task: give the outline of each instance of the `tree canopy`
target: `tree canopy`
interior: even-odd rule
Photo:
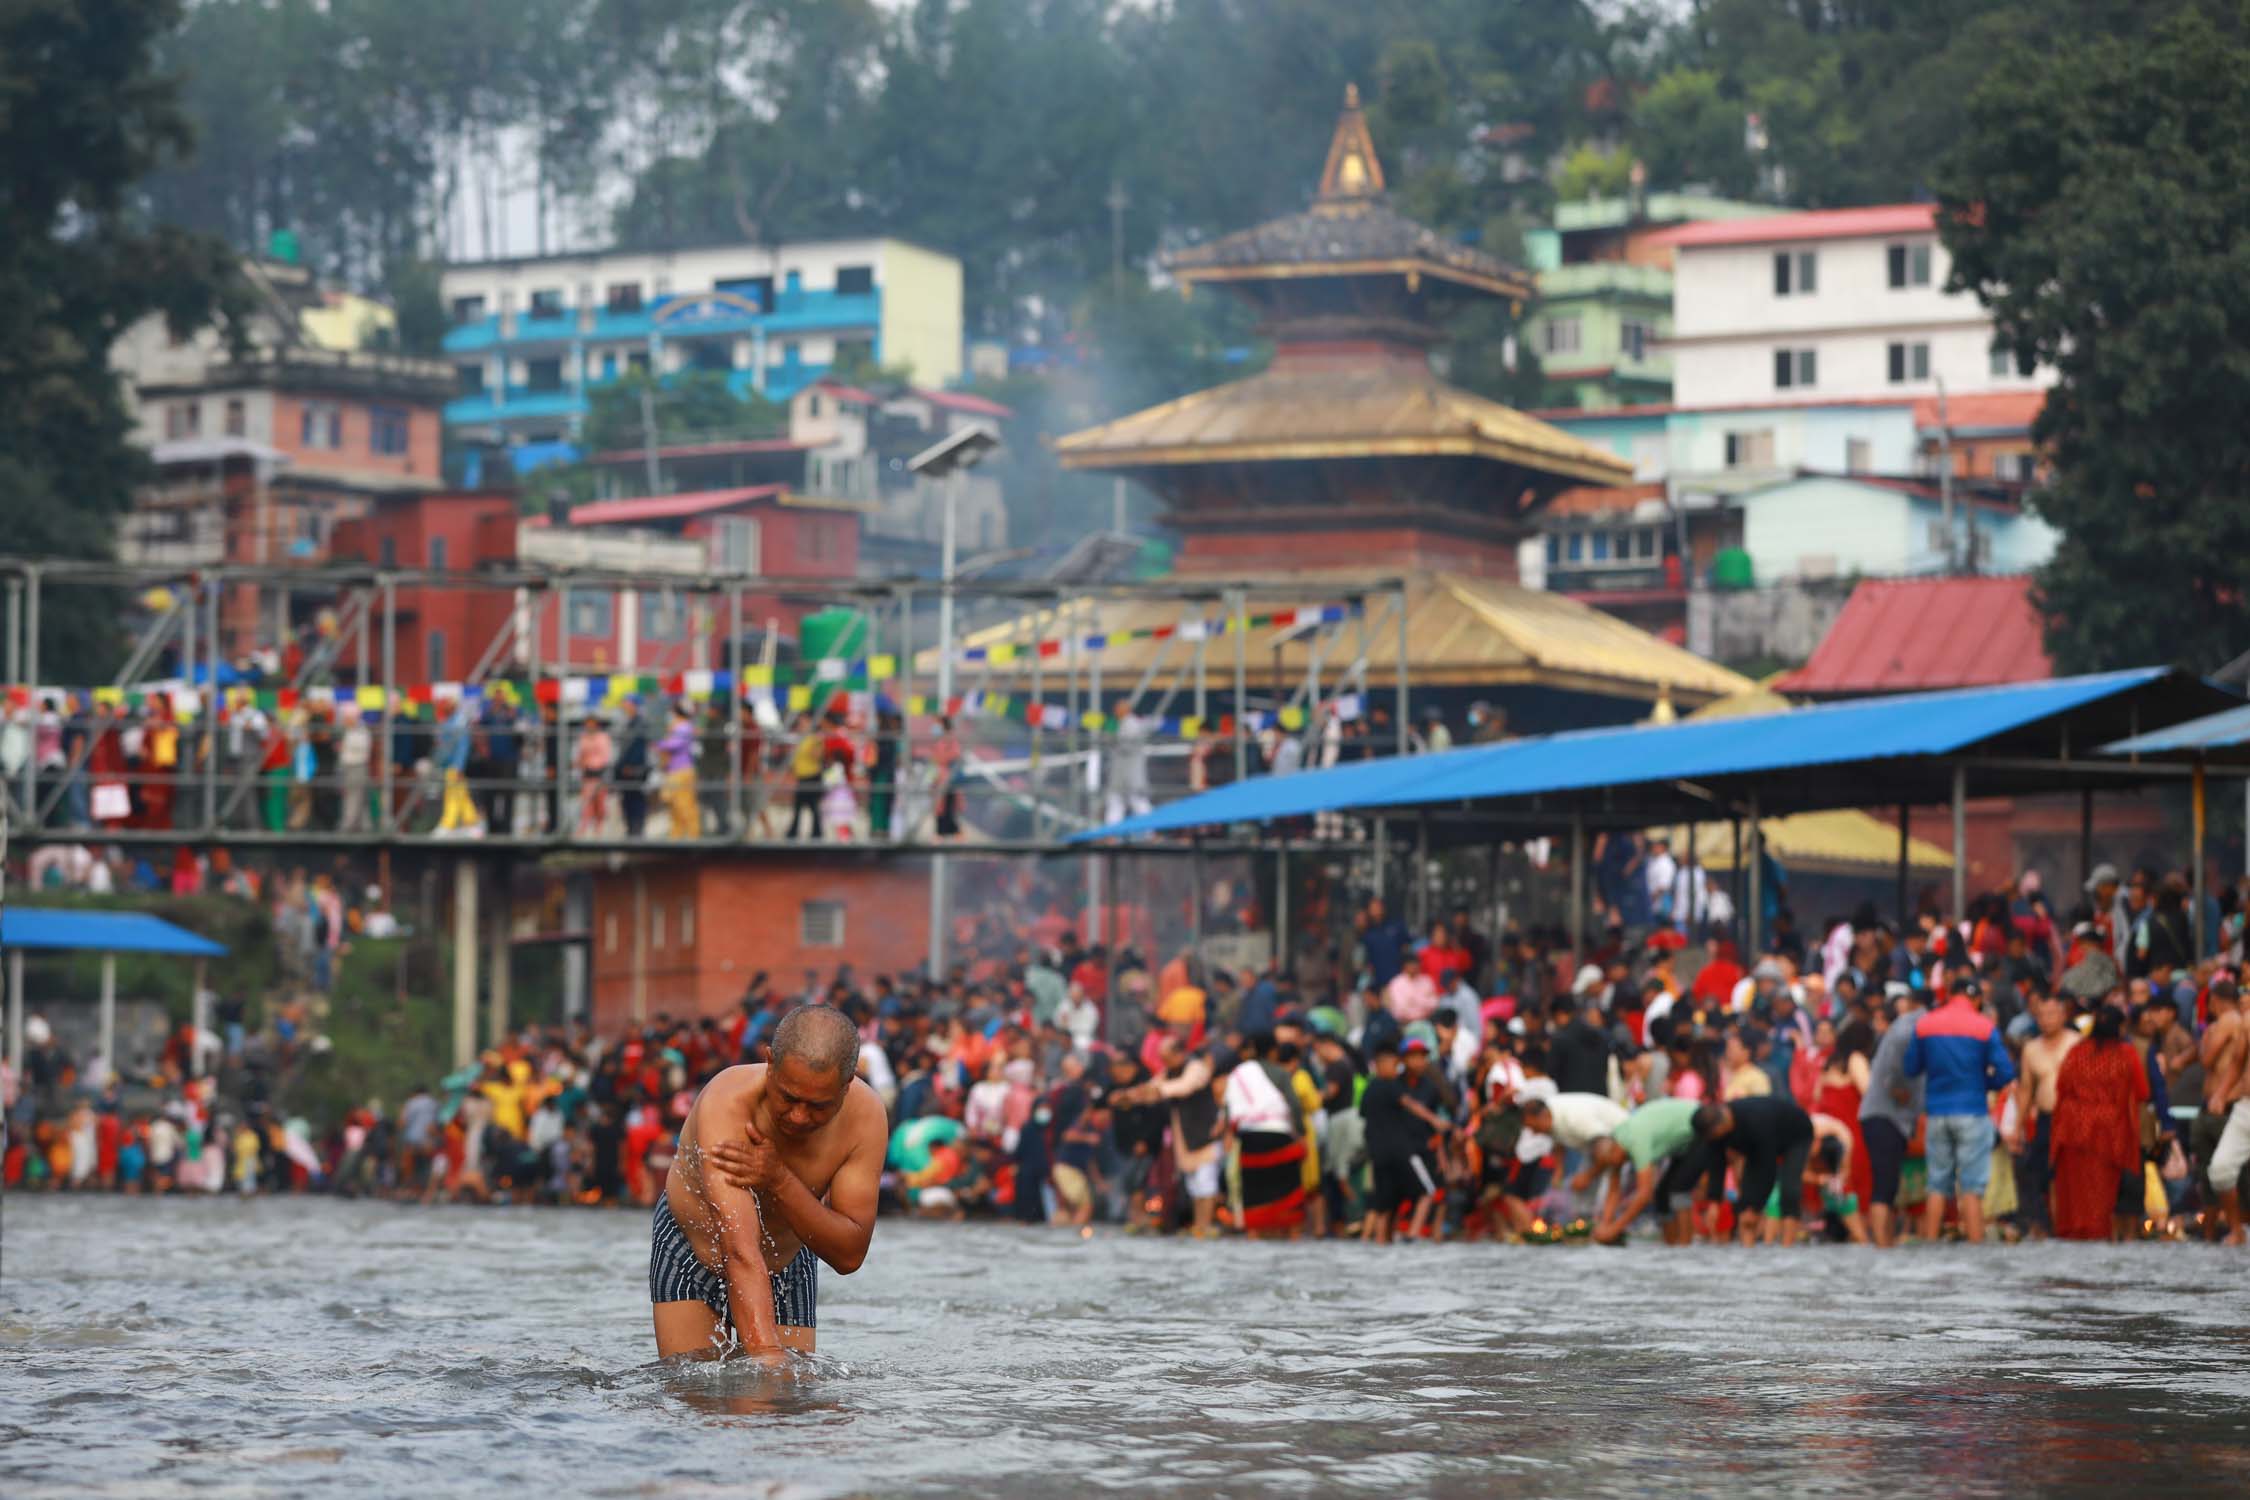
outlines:
[[[2061,533],[2060,549],[2036,580],[2052,656],[2064,672],[2170,661],[2209,670],[2250,644],[2250,603],[2242,560],[2250,551],[2250,258],[2250,12],[2212,8],[2163,17],[2146,32],[2093,37],[2062,49],[2027,41],[2001,53],[1968,104],[1970,126],[1937,178],[1954,285],[1983,296],[2018,363],[2052,365],[2060,377],[2034,432],[2051,457],[2055,476],[2034,501]]]
[[[131,422],[108,352],[127,326],[159,313],[181,332],[208,322],[229,298],[233,259],[220,243],[170,227],[150,226],[136,209],[131,191],[153,168],[186,150],[192,133],[174,82],[155,67],[156,47],[180,20],[178,0],[27,0],[0,7],[0,394],[0,506],[11,554],[89,559],[113,555],[115,522],[128,509],[147,460],[129,440]],[[119,626],[113,603],[79,588],[53,591],[42,614],[40,667],[47,680],[99,680],[113,666]]]

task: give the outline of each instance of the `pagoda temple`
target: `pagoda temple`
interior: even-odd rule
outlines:
[[[1275,350],[1265,372],[1064,437],[1055,446],[1065,468],[1122,473],[1165,499],[1164,523],[1183,538],[1175,566],[1185,575],[1347,570],[1403,572],[1430,568],[1511,581],[1530,514],[1566,488],[1629,483],[1631,467],[1616,456],[1498,403],[1452,387],[1434,373],[1430,359],[1463,309],[1485,298],[1520,306],[1534,291],[1531,275],[1400,216],[1386,202],[1382,167],[1353,87],[1331,140],[1316,198],[1308,209],[1175,254],[1166,263],[1185,291],[1212,285],[1249,303]]]

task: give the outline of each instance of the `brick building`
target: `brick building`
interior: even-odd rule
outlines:
[[[863,976],[915,968],[928,957],[929,861],[837,848],[753,861],[647,859],[593,876],[593,1023],[606,1033],[664,1012],[679,1017],[729,1012],[756,973],[764,971],[778,991],[795,991],[810,970],[825,980],[845,961]]]

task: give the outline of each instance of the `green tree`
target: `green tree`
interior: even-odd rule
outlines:
[[[115,529],[147,467],[134,443],[125,398],[107,360],[116,337],[144,316],[161,315],[182,334],[219,315],[233,285],[233,262],[222,244],[175,228],[151,228],[135,209],[133,189],[153,167],[188,150],[191,134],[174,79],[156,69],[156,47],[181,16],[178,0],[23,0],[0,7],[0,276],[0,504],[11,554],[100,560],[113,555]],[[97,680],[115,667],[118,610],[87,589],[51,593],[41,618],[41,670],[46,680]]]
[[[2250,13],[2235,5],[2188,8],[2140,39],[2094,37],[2065,47],[2025,45],[1997,56],[1967,106],[1968,128],[1938,173],[1942,237],[1953,259],[1951,285],[1982,297],[2020,367],[2052,365],[2059,377],[2033,433],[2052,459],[2053,479],[2033,504],[2062,534],[2057,554],[2036,580],[2051,655],[2064,672],[2173,661],[2207,670],[2250,646],[2250,590],[2244,590],[2242,562],[2250,547],[2250,354],[2242,338],[2250,313]]]
[[[1709,69],[1684,67],[1658,77],[1634,108],[1630,133],[1632,153],[1647,167],[1650,187],[1668,190],[1694,184],[1706,186],[1723,195],[1747,198],[1757,189],[1756,167],[1745,145],[1746,104],[1741,98],[1728,99],[1720,74]]]

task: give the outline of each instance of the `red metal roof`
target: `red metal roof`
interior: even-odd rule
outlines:
[[[1824,639],[1805,666],[1772,684],[1778,692],[1819,696],[1896,693],[2041,680],[2054,676],[2043,642],[2041,621],[2029,597],[2030,580],[2022,576],[1863,581],[1857,586]]]
[[[1543,510],[1543,514],[1551,516],[1578,515],[1598,515],[1632,511],[1644,500],[1665,500],[1667,490],[1662,480],[1614,487],[1575,486],[1556,495]]]
[[[1950,396],[1945,403],[1945,423],[1954,432],[2027,432],[2045,403],[2047,392],[2040,390]],[[1915,400],[1914,413],[1916,428],[1935,431],[1939,425],[1939,401],[1932,396]]]
[[[1869,207],[1805,212],[1770,217],[1691,223],[1650,236],[1651,242],[1685,248],[1751,245],[1933,232],[1937,223],[1935,204],[1898,204]]]
[[[686,518],[780,497],[788,487],[778,483],[758,486],[596,502],[575,507],[568,518],[572,525],[634,524]]]
[[[1002,419],[1010,419],[1015,415],[1011,408],[973,393],[924,389],[917,389],[913,393],[941,408],[977,415],[989,416]]]
[[[831,379],[824,378],[815,382],[812,388],[828,392],[839,400],[872,406],[879,403],[880,398],[867,390]]]

